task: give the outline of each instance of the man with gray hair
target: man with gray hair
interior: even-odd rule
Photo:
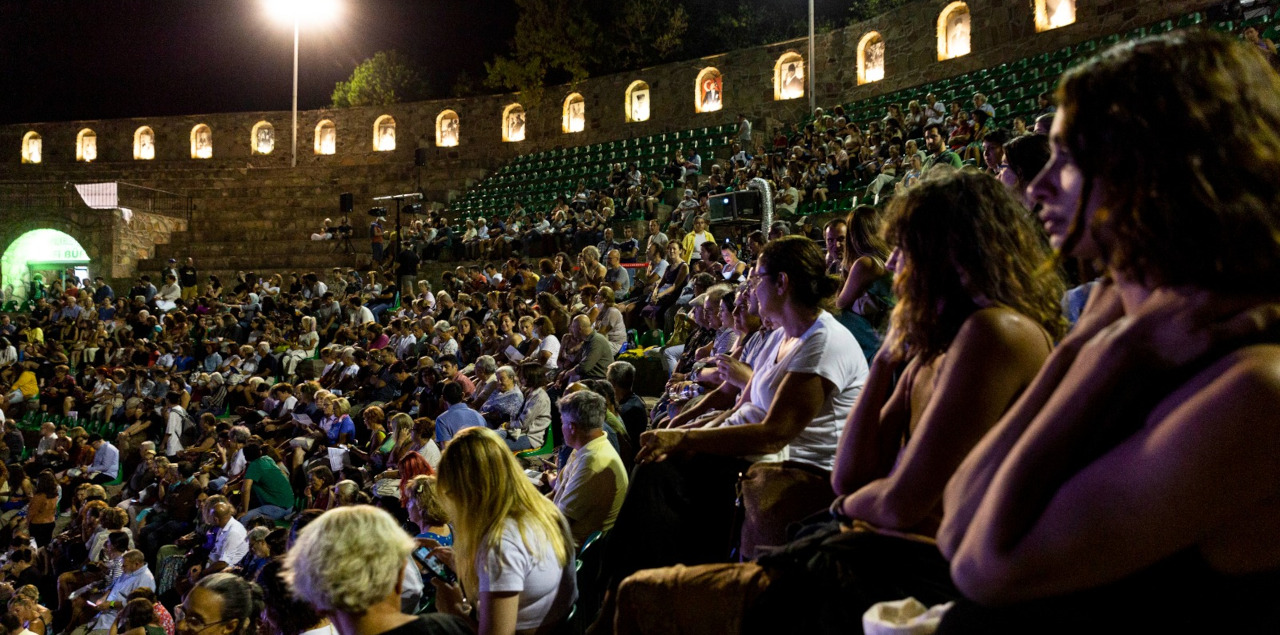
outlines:
[[[608,440],[603,429],[607,408],[604,398],[589,390],[579,390],[564,397],[558,401],[565,443],[573,449],[554,484],[553,500],[567,519],[576,545],[581,546],[586,538],[598,531],[607,531],[612,528],[625,497],[628,484],[628,477],[621,458]]]
[[[581,343],[579,363],[562,374],[567,386],[568,381],[587,379],[604,379],[607,366],[614,361],[611,347],[606,337],[595,330],[589,318],[583,314],[573,317],[570,327],[572,335]]]
[[[638,445],[641,434],[647,430],[649,418],[643,399],[634,393],[635,368],[631,363],[624,361],[616,361],[607,367],[606,378],[614,390],[615,400],[618,405],[618,412],[628,436],[632,443]]]
[[[149,570],[144,554],[140,551],[135,549],[124,552],[122,556],[121,574],[113,581],[104,598],[97,603],[99,613],[89,632],[108,632],[121,609],[128,603],[130,594],[137,589],[144,588],[156,591],[156,583],[153,573]]]
[[[477,357],[473,365],[473,373],[470,378],[475,386],[475,390],[470,400],[471,406],[479,411],[498,387],[496,374],[497,368],[496,360],[490,355],[482,355]]]

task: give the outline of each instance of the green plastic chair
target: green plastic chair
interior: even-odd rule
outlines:
[[[113,480],[102,485],[105,487],[117,486],[123,484],[124,480],[124,470],[123,463],[118,463],[118,473],[117,478]]]
[[[523,450],[516,453],[517,458],[524,458],[544,456],[554,453],[554,444],[552,431],[549,427],[544,433],[544,441],[541,447],[534,449]]]
[[[665,334],[659,329],[654,329],[644,334],[641,338],[640,342],[641,346],[646,348],[649,347],[656,346],[660,347],[665,345]]]

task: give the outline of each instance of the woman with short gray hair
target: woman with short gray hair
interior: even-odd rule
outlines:
[[[367,505],[331,509],[303,528],[286,556],[283,576],[295,595],[329,617],[341,635],[400,635],[469,633],[466,622],[460,618],[439,613],[415,617],[401,613],[401,596],[406,561],[417,544],[386,511]]]

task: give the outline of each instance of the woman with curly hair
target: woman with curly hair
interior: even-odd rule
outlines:
[[[1064,285],[1056,270],[1044,266],[1051,257],[1033,221],[996,179],[976,172],[951,172],[925,181],[890,203],[885,233],[894,250],[886,266],[897,275],[893,286],[899,299],[891,317],[892,329],[872,363],[869,377],[844,426],[830,479],[837,497],[830,507],[832,519],[759,563],[729,569],[729,578],[756,584],[767,570],[770,582],[755,602],[721,605],[734,610],[729,616],[709,615],[705,618],[742,621],[745,633],[775,632],[784,623],[807,633],[860,624],[862,614],[875,602],[911,596],[930,604],[956,598],[946,564],[935,544],[944,485],[970,450],[1030,383],[1066,326],[1057,304]],[[670,570],[642,573],[623,583],[618,604],[633,610],[629,599],[672,577]],[[817,609],[800,613],[779,610],[802,598]]]
[[[1280,587],[1279,514],[1280,434],[1273,415],[1280,407],[1280,348],[1274,344],[1280,289],[1280,79],[1249,46],[1209,31],[1182,31],[1118,45],[1067,72],[1058,85],[1059,110],[1050,130],[1051,159],[1027,191],[1061,255],[1100,259],[1108,273],[1080,319],[1015,406],[970,455],[947,487],[938,543],[965,598],[946,615],[940,632],[1025,633],[1033,618],[1035,632],[1272,632],[1280,619],[1274,591]]]

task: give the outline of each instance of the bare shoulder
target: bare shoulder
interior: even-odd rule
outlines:
[[[966,319],[957,334],[953,345],[974,345],[988,349],[1049,350],[1049,340],[1042,326],[1030,318],[1012,309],[1005,307],[991,307],[978,310]]]
[[[1211,410],[1220,412],[1224,409],[1275,412],[1265,409],[1270,406],[1280,407],[1280,344],[1257,344],[1240,348],[1218,359],[1172,393],[1162,409],[1178,408],[1184,411]]]
[[[870,272],[874,274],[879,274],[885,271],[884,267],[879,261],[872,257],[865,255],[855,259],[849,271],[863,271]]]

